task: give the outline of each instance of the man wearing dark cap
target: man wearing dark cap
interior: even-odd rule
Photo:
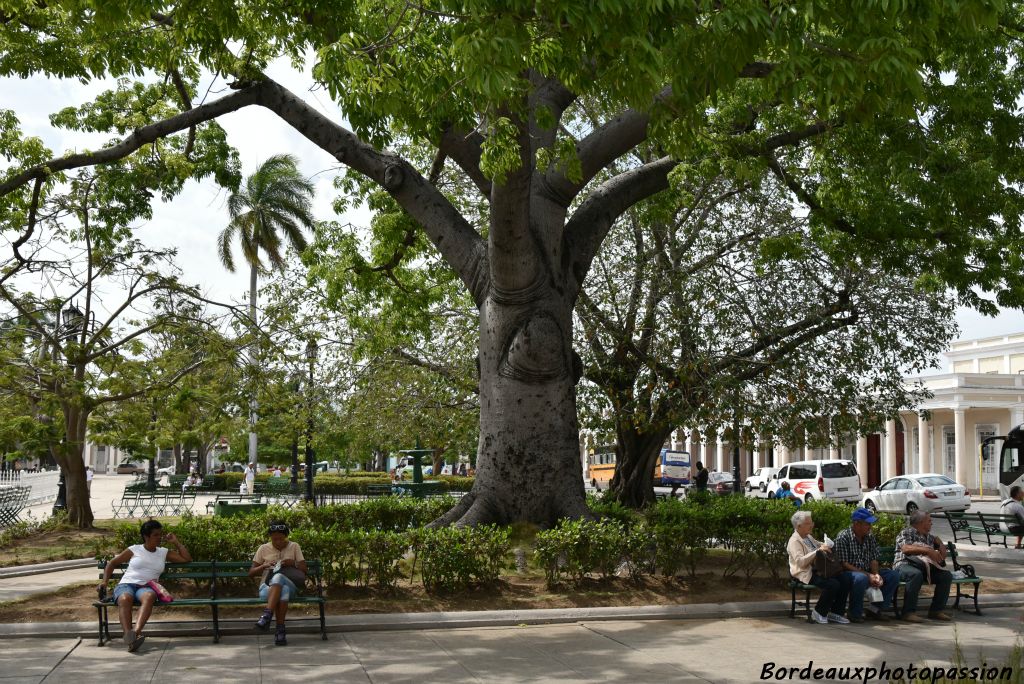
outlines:
[[[835,556],[842,564],[851,581],[848,616],[851,622],[858,623],[864,621],[865,615],[872,619],[884,621],[889,619],[882,613],[882,607],[891,605],[899,580],[899,573],[894,570],[879,569],[879,545],[876,537],[871,531],[871,527],[877,520],[870,510],[862,507],[856,509],[851,516],[851,525],[840,533],[835,540]],[[874,602],[865,609],[864,596],[869,587],[880,589],[882,594],[882,600]]]

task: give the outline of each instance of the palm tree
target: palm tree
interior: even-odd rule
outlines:
[[[313,185],[298,172],[296,158],[291,155],[275,155],[266,160],[256,171],[245,180],[243,187],[228,197],[228,208],[231,220],[218,237],[218,252],[223,265],[230,271],[235,271],[231,245],[237,234],[244,258],[250,267],[250,286],[249,317],[254,339],[257,310],[257,282],[259,273],[284,269],[285,261],[282,252],[283,237],[296,251],[301,252],[308,245],[302,228],[312,230],[314,223],[311,211]],[[257,416],[257,403],[253,392],[250,406],[249,463],[256,462],[257,438],[255,427]],[[253,344],[250,353],[250,364],[256,365],[256,348]],[[260,258],[261,250],[265,255],[271,269],[265,268]]]

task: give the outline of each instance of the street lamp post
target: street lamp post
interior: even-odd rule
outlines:
[[[733,460],[733,483],[734,493],[740,493],[740,438],[739,395],[738,386],[734,394],[733,421],[733,437],[734,441]]]
[[[291,447],[291,465],[290,488],[292,493],[298,493],[298,475],[299,467],[298,444],[298,429],[293,432]],[[297,401],[301,390],[302,377],[300,373],[296,372],[292,377],[290,383],[290,389],[294,392]]]
[[[56,337],[60,339],[69,339],[78,333],[81,328],[86,323],[84,314],[79,308],[70,302],[67,307],[58,313],[56,324]],[[67,491],[65,475],[65,470],[58,462],[59,476],[57,496],[50,514],[56,515],[60,511],[67,511]],[[43,352],[44,357],[46,348],[44,343]],[[54,350],[56,356],[56,346]]]
[[[317,357],[317,344],[315,339],[311,338],[306,347],[306,359],[308,363],[308,380],[306,396],[307,402],[307,422],[305,451],[306,467],[306,501],[315,506],[313,491],[314,465],[314,455],[311,442],[313,431],[313,391],[314,367]]]

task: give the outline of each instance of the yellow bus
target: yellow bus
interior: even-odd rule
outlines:
[[[654,484],[662,486],[683,485],[690,485],[690,472],[691,468],[690,455],[687,451],[674,451],[666,447],[661,450],[659,461],[656,465],[653,474]],[[592,448],[587,460],[588,469],[587,473],[591,486],[601,489],[606,488],[615,474],[616,462],[616,453],[614,445],[605,445]]]

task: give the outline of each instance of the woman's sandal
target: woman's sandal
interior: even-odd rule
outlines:
[[[129,652],[135,652],[141,647],[144,642],[146,638],[144,635],[138,635],[132,642],[129,646],[128,649]]]

